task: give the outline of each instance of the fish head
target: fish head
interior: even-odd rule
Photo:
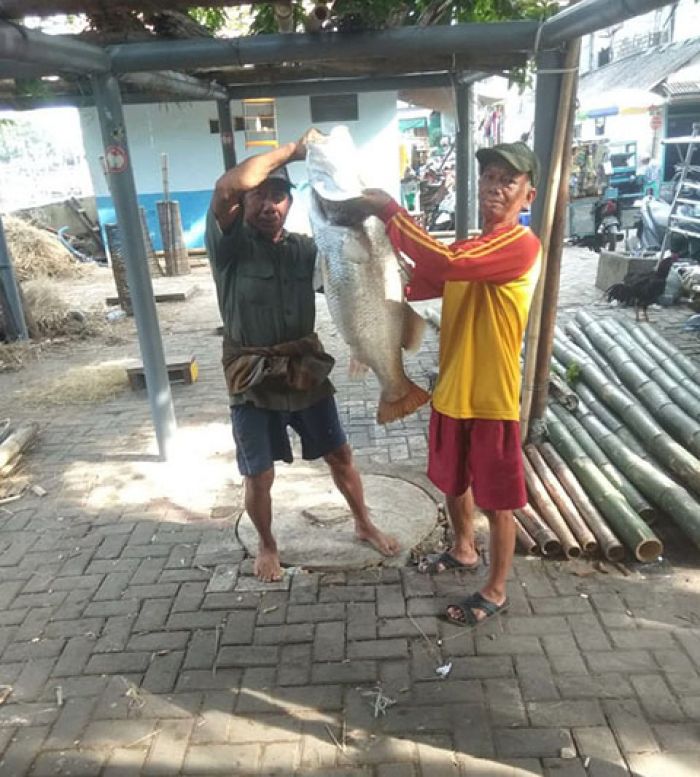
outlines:
[[[365,187],[358,172],[357,165],[358,153],[347,126],[335,126],[328,135],[320,135],[308,146],[306,159],[308,178],[317,205],[326,222],[339,226],[357,226],[369,215],[363,202],[362,193]]]

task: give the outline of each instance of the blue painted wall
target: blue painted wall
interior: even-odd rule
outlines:
[[[171,193],[171,198],[179,203],[185,242],[188,248],[203,248],[206,214],[213,190],[199,190],[197,191],[179,191]],[[145,209],[150,236],[155,250],[162,250],[163,246],[157,212],[157,202],[162,199],[162,193],[138,194],[139,205]],[[102,195],[96,197],[96,202],[100,224],[115,223],[116,219],[111,197]]]

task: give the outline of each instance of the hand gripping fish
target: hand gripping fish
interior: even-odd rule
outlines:
[[[402,359],[402,347],[413,351],[419,347],[425,322],[405,301],[399,260],[386,235],[383,223],[374,216],[363,217],[353,205],[364,188],[357,172],[358,157],[347,127],[335,127],[329,135],[321,137],[309,145],[307,153],[307,170],[312,193],[310,220],[318,252],[326,299],[332,319],[351,350],[353,360],[371,368],[379,380],[381,391],[376,420],[382,424],[402,418],[429,401],[430,395],[406,376]]]

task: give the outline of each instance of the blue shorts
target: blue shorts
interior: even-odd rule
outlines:
[[[291,464],[293,457],[287,427],[294,429],[301,438],[302,458],[308,460],[320,458],[336,450],[348,441],[341,426],[334,399],[331,395],[308,408],[298,411],[278,411],[259,408],[251,404],[236,405],[231,407],[231,416],[238,466],[242,476],[254,476],[262,473],[273,467],[274,461],[281,460]]]

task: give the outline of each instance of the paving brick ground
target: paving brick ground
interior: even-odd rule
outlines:
[[[144,397],[128,394],[98,406],[29,406],[18,393],[19,377],[2,375],[3,415],[39,418],[42,437],[28,458],[28,474],[48,495],[28,494],[0,510],[0,684],[12,687],[0,710],[0,775],[102,775],[294,775],[332,777],[546,776],[551,777],[688,777],[700,773],[700,580],[695,563],[669,564],[627,576],[599,573],[586,566],[518,558],[510,582],[511,613],[472,635],[436,618],[447,600],[479,581],[450,574],[430,581],[412,568],[295,575],[278,586],[260,586],[248,575],[229,520],[240,504],[240,485],[233,469],[218,352],[213,294],[200,270],[201,297],[178,310],[162,312],[168,349],[196,352],[203,370],[200,383],[173,390],[183,438],[182,448],[168,466],[155,462]],[[343,352],[320,316],[329,350],[339,354],[338,400],[362,466],[423,467],[425,454],[425,414],[382,430],[373,424],[377,388],[371,381],[354,385],[342,379]],[[592,254],[569,254],[564,279],[563,311],[599,296],[591,288]],[[49,372],[96,355],[77,347],[70,355],[52,352],[21,374],[29,388]],[[425,383],[434,367],[435,339],[431,334],[426,348],[411,363],[412,374]],[[384,715],[373,715],[378,690],[395,702]],[[101,353],[102,359],[125,355],[134,344]],[[439,679],[436,667],[451,663],[448,679]]]

